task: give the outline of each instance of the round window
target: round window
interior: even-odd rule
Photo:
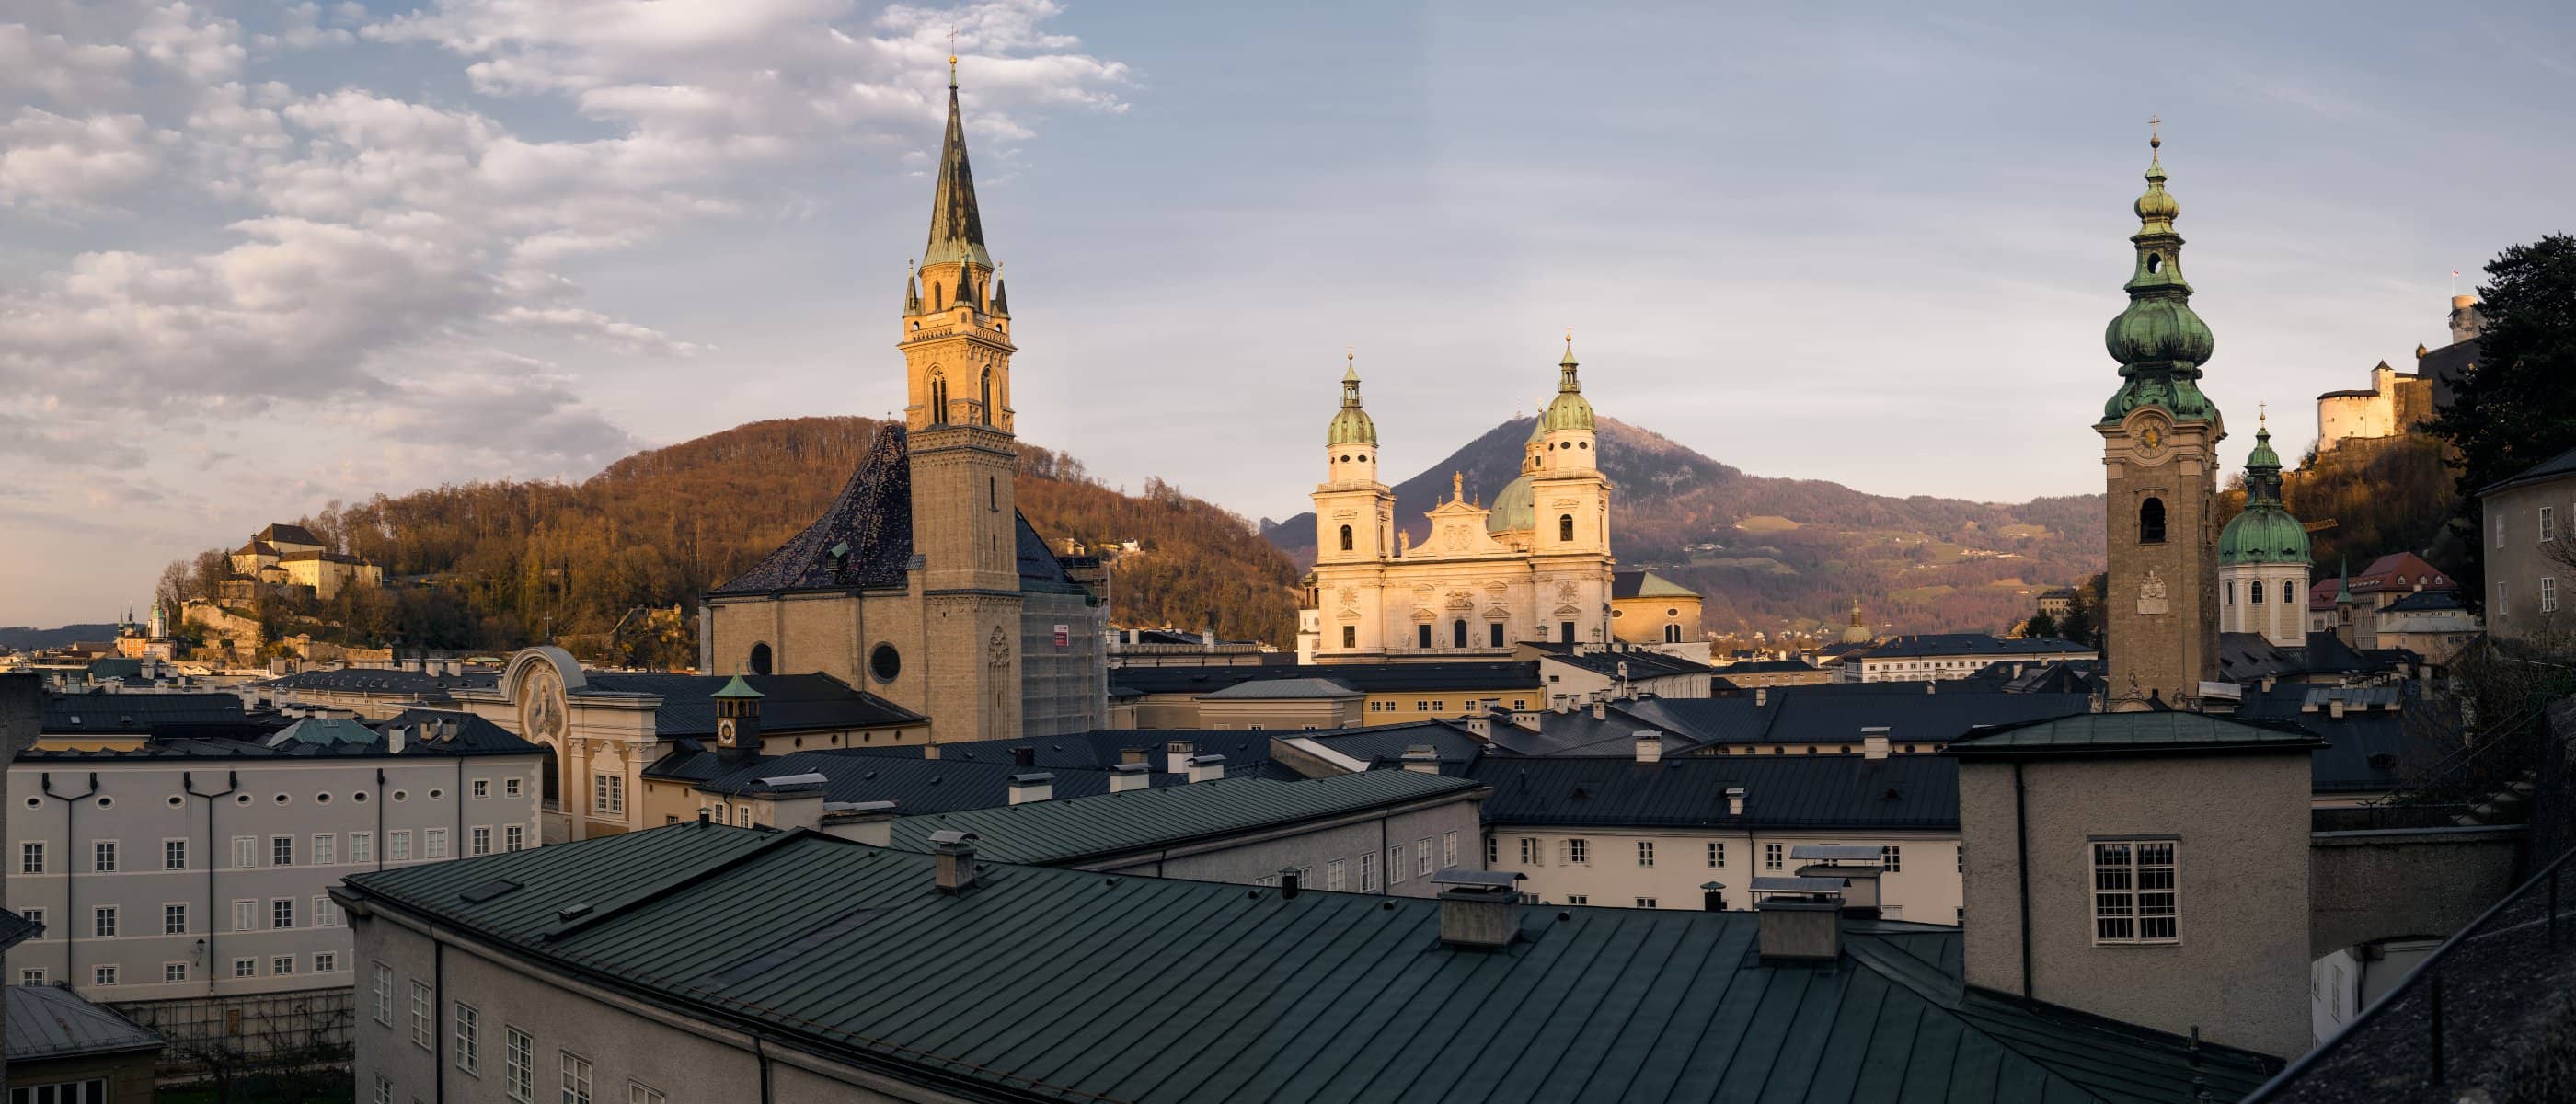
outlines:
[[[439,800],[443,798],[443,789],[433,788],[428,795],[430,800]]]
[[[332,799],[330,794],[326,793],[318,793],[314,799],[317,804],[328,804]]]
[[[407,791],[397,789],[392,794],[392,799],[398,802],[407,800]]]
[[[901,669],[901,659],[898,651],[889,643],[880,643],[872,649],[869,658],[869,669],[872,676],[880,683],[891,683],[899,676]]]
[[[250,803],[253,799],[249,793],[245,792],[236,795],[235,799],[237,804],[246,805]]]
[[[172,807],[180,807],[183,803],[183,798],[179,795],[170,795],[167,799],[167,804]]]
[[[110,808],[114,807],[115,801],[112,796],[100,796],[95,799],[96,806],[100,808]]]
[[[353,792],[352,801],[359,803],[366,803],[369,799],[369,794],[363,791]]]
[[[25,806],[30,809],[36,809],[42,807],[42,798],[34,796],[30,796],[24,800]]]
[[[290,800],[289,795],[282,792],[274,796],[274,802],[279,805],[283,805],[288,804]]]

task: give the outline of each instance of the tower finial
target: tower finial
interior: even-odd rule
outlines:
[[[2160,114],[2152,114],[2150,118],[2151,134],[2151,150],[2159,149],[2161,144],[2160,135]]]
[[[949,86],[953,92],[958,86],[957,79],[957,71],[958,57],[956,53],[956,42],[957,32],[953,23],[947,33],[948,42],[950,49],[948,59],[951,72]]]

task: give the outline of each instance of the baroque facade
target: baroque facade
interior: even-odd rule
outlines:
[[[1583,396],[1569,336],[1559,368],[1559,389],[1526,441],[1521,472],[1488,507],[1470,500],[1457,476],[1449,499],[1428,512],[1429,536],[1417,547],[1395,521],[1395,492],[1378,477],[1378,431],[1362,404],[1355,368],[1344,377],[1342,407],[1328,427],[1326,479],[1313,493],[1318,534],[1316,562],[1308,592],[1301,651],[1318,663],[1506,657],[1523,641],[1599,646],[1610,642],[1614,560],[1610,550],[1609,504],[1612,485],[1599,469],[1594,411]]]
[[[986,247],[963,135],[952,60],[948,115],[927,250],[906,288],[900,324],[908,397],[903,425],[886,427],[826,515],[747,572],[710,592],[703,614],[701,669],[723,673],[823,673],[931,718],[933,740],[1012,739],[1086,730],[1106,724],[1104,644],[1107,607],[1055,556],[1015,507],[1016,445],[1010,399],[1011,317],[999,271]]]

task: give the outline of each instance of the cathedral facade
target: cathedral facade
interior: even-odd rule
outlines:
[[[1363,407],[1355,369],[1344,377],[1342,405],[1327,428],[1326,480],[1313,492],[1318,550],[1303,612],[1301,650],[1318,663],[1505,657],[1524,641],[1600,646],[1609,643],[1614,585],[1608,514],[1612,486],[1599,468],[1594,412],[1582,393],[1569,338],[1559,369],[1558,391],[1526,441],[1520,474],[1487,506],[1468,499],[1461,479],[1453,476],[1451,497],[1428,512],[1428,537],[1417,546],[1396,522],[1394,491],[1378,477],[1378,431]]]
[[[823,673],[930,717],[932,741],[1010,739],[1087,730],[1106,725],[1106,606],[1015,510],[1011,314],[997,266],[986,246],[964,140],[952,57],[947,120],[926,254],[905,288],[897,348],[903,353],[908,398],[902,425],[885,427],[827,514],[746,572],[710,592],[702,614],[702,669],[714,673]]]

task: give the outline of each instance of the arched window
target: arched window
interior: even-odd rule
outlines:
[[[2236,584],[2235,580],[2228,580],[2225,586],[2225,604],[2230,605],[2236,604]]]
[[[986,425],[993,425],[993,416],[992,373],[990,367],[982,370],[980,389],[980,423]]]
[[[1560,516],[1559,530],[1561,542],[1572,542],[1574,538],[1574,520],[1570,514]]]
[[[2260,580],[2254,580],[2249,582],[2249,604],[2264,604],[2264,583]]]
[[[947,390],[944,374],[935,368],[930,376],[930,401],[931,409],[930,424],[943,425],[948,422],[948,411]]]
[[[2159,498],[2149,497],[2141,503],[2138,513],[2138,542],[2143,543],[2163,543],[2166,538],[2166,508]]]
[[[549,743],[545,745],[547,753],[541,762],[541,799],[549,808],[560,804],[560,776],[559,753],[555,746]]]
[[[772,648],[765,643],[754,644],[748,656],[748,666],[751,674],[764,675],[772,674]]]
[[[1354,550],[1354,535],[1352,527],[1348,525],[1342,525],[1339,533],[1340,541],[1340,550],[1346,552]]]
[[[1453,620],[1452,633],[1452,647],[1462,649],[1468,647],[1468,626],[1466,621],[1462,619]]]
[[[1675,624],[1668,624],[1665,628],[1665,642],[1676,644],[1682,641],[1682,631],[1680,626]]]

